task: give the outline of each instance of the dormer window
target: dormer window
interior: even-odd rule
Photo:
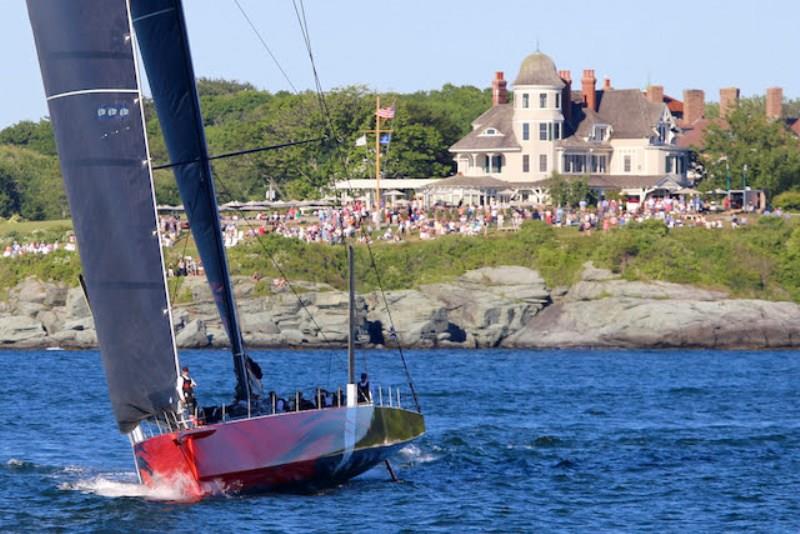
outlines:
[[[590,141],[599,143],[604,142],[608,139],[609,135],[609,126],[604,124],[595,124],[592,129],[592,132],[590,137]]]
[[[663,144],[666,142],[669,130],[669,125],[664,122],[659,122],[657,126],[657,130],[658,134],[657,141],[658,144]]]
[[[487,127],[489,128],[484,129],[479,136],[502,136],[503,134],[495,128],[491,127]]]

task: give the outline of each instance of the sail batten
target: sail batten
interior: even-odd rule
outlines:
[[[92,88],[88,89],[70,91],[46,97],[48,101],[71,96],[78,96],[88,94],[103,94],[107,93],[112,94],[121,94],[126,93],[139,94],[139,89],[112,88]]]
[[[187,162],[173,168],[178,188],[203,265],[222,323],[231,345],[237,382],[237,399],[248,400],[250,385],[246,369],[244,348],[223,241],[213,177],[211,170],[182,6],[181,0],[131,0],[131,12],[138,45],[148,77],[152,95],[171,162]]]
[[[144,123],[126,0],[27,0],[28,7],[74,228],[82,264],[86,293],[91,306],[114,414],[122,433],[132,431],[142,419],[176,409],[177,356],[172,328]]]

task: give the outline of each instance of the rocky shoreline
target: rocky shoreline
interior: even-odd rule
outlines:
[[[547,348],[586,347],[657,348],[661,347],[755,349],[800,347],[800,306],[794,303],[728,298],[727,294],[670,283],[625,281],[612,272],[585,265],[580,281],[570,287],[548,288],[536,270],[513,266],[483,268],[468,272],[452,282],[426,285],[413,289],[385,293],[401,344],[407,347],[484,347]],[[347,294],[324,284],[295,283],[305,309],[288,289],[260,296],[253,281],[243,278],[234,280],[245,339],[249,347],[318,347],[345,346],[347,337]],[[10,290],[6,301],[0,303],[0,348],[87,348],[96,346],[97,340],[91,315],[80,288],[48,283],[29,278]],[[207,286],[203,278],[185,278],[181,284],[181,294],[191,294],[190,303],[175,306],[176,339],[180,348],[225,347],[227,342]],[[359,342],[368,347],[394,345],[382,293],[374,292],[358,296]]]

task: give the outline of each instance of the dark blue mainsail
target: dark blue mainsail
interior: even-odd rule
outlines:
[[[208,157],[208,153],[182,6],[180,0],[131,0],[131,11],[138,45],[142,56],[165,141],[170,157],[180,193],[204,269],[224,327],[231,344],[237,381],[236,395],[238,400],[247,400],[249,396],[249,382],[247,378],[244,349],[224,247],[214,184]]]
[[[122,432],[132,431],[141,419],[175,409],[177,362],[158,232],[152,181],[141,110],[141,101],[132,45],[129,13],[125,0],[27,0],[28,7],[73,222],[114,413]]]

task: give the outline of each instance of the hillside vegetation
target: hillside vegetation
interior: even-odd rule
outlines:
[[[486,266],[519,265],[539,270],[550,287],[566,286],[576,281],[584,263],[591,260],[595,265],[612,269],[630,280],[660,280],[725,291],[734,297],[800,301],[800,222],[774,217],[763,217],[757,223],[735,229],[684,228],[669,230],[662,224],[654,221],[590,235],[581,234],[577,230],[552,228],[540,223],[527,223],[516,233],[491,234],[487,237],[448,236],[434,240],[399,243],[376,243],[372,248],[384,288],[399,289],[450,280],[469,270]],[[269,237],[256,241],[249,241],[228,251],[233,275],[263,276],[260,289],[268,292],[269,282],[280,274],[271,261],[272,256],[290,280],[324,282],[343,290],[345,286],[345,247],[315,244],[277,237]],[[27,256],[11,259],[0,258],[0,287],[7,289],[30,275],[75,285],[80,268],[77,254],[61,252],[45,256]],[[359,291],[376,289],[378,284],[366,246],[356,245]],[[167,262],[174,266],[181,254],[197,255],[194,246],[180,243],[167,251]],[[8,241],[7,232],[0,239]]]
[[[353,86],[332,90],[325,95],[331,123],[321,111],[315,92],[298,93],[261,91],[248,84],[231,81],[200,79],[198,85],[210,154],[215,154],[318,138],[332,132],[328,140],[213,162],[220,202],[263,199],[269,184],[275,185],[286,198],[315,198],[337,179],[374,177],[374,144],[356,147],[354,141],[374,126],[375,95],[364,86]],[[472,121],[491,106],[489,90],[448,84],[437,90],[381,95],[383,105],[396,105],[396,118],[387,124],[393,131],[391,143],[386,150],[382,167],[386,177],[428,178],[452,175],[455,169],[449,147],[470,130]],[[698,154],[708,173],[700,188],[739,187],[743,185],[765,189],[769,197],[800,188],[800,154],[796,138],[779,123],[765,119],[763,98],[744,99],[729,120],[730,129],[710,126],[705,150]],[[65,217],[66,203],[59,175],[51,124],[45,119],[37,122],[23,121],[0,131],[0,218],[17,214],[30,221]],[[145,111],[152,158],[155,165],[169,161],[152,103],[146,100]],[[159,170],[155,175],[158,202],[172,204],[181,204],[171,170]],[[800,100],[786,101],[786,113],[793,114],[800,108]]]
[[[269,184],[274,183],[287,198],[312,198],[320,195],[320,189],[343,177],[357,178],[374,176],[374,145],[355,147],[355,140],[374,125],[375,95],[365,87],[355,86],[332,90],[325,97],[332,122],[327,122],[314,92],[293,93],[261,91],[246,83],[201,79],[198,84],[210,154],[215,154],[323,137],[331,130],[334,134],[325,141],[216,161],[214,167],[220,201],[263,199]],[[393,130],[392,141],[383,159],[383,171],[387,177],[433,177],[451,175],[455,167],[448,148],[471,129],[470,123],[491,105],[490,91],[468,86],[445,85],[442,89],[404,94],[382,94],[383,105],[396,105],[396,118],[389,124]],[[23,121],[0,131],[0,217],[17,213],[28,219],[61,218],[67,206],[60,180],[51,123],[45,119],[38,122]],[[155,164],[168,162],[168,158],[157,117],[151,102],[147,100],[145,110],[152,159]],[[172,171],[162,170],[155,173],[157,196],[160,203],[181,204]]]

